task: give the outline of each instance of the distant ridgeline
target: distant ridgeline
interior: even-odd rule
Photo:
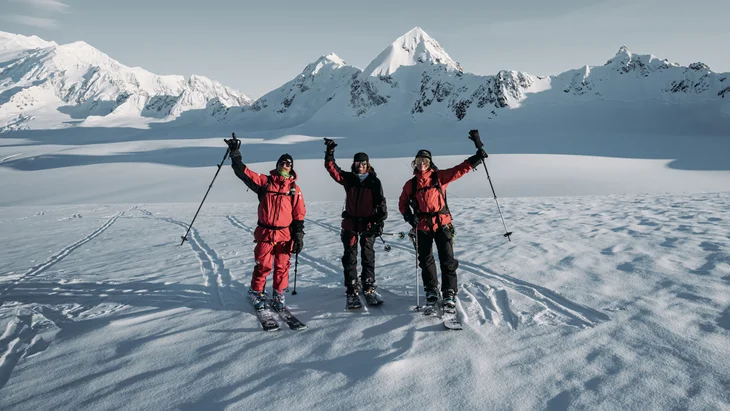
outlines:
[[[537,76],[515,71],[501,71],[493,75],[478,75],[466,72],[435,40],[416,26],[387,47],[363,70],[347,64],[335,54],[324,55],[310,64],[294,79],[254,101],[243,93],[201,76],[159,76],[137,67],[126,67],[83,41],[61,45],[38,38],[0,32],[0,131],[55,129],[73,127],[126,127],[139,128],[178,126],[212,127],[242,131],[325,127],[328,131],[346,134],[349,129],[366,127],[387,129],[412,125],[436,123],[464,131],[464,122],[495,124],[503,123],[526,124],[537,122],[548,113],[569,118],[578,107],[583,117],[587,107],[593,107],[604,117],[620,117],[620,112],[676,110],[699,108],[704,116],[696,122],[700,128],[716,120],[726,125],[730,114],[730,74],[713,72],[704,63],[693,63],[687,67],[648,55],[636,55],[623,47],[603,65],[582,67],[553,76]],[[646,117],[648,122],[657,122],[649,116],[637,116],[625,127],[629,129]]]

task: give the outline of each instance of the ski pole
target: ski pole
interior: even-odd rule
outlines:
[[[297,274],[298,262],[298,254],[300,253],[296,253],[295,258],[294,278],[294,289],[292,293],[292,295],[296,295],[297,294],[296,287]]]
[[[393,236],[395,236],[402,239],[405,238],[406,234],[405,232],[399,232],[395,233],[383,232],[382,235]]]
[[[388,252],[391,250],[391,246],[385,242],[385,241],[382,237],[382,235],[379,236],[384,245],[384,249],[387,253]]]
[[[221,163],[217,165],[217,170],[212,181],[211,182],[200,205],[197,210],[193,219],[188,227],[188,229],[185,234],[186,235],[181,236],[182,241],[180,245],[182,246],[187,239],[187,235],[188,235],[197,216],[216,178],[223,164],[227,158],[230,152],[230,148],[228,148],[225,154]],[[236,138],[235,133],[232,133],[232,137],[235,141]]]
[[[511,241],[510,237],[513,233],[508,231],[505,221],[502,214],[501,208],[488,171],[484,158],[482,158],[481,161],[484,167],[494,198],[497,205],[498,209],[505,231],[504,237],[508,238],[508,241]],[[469,133],[469,139],[473,141],[477,149],[483,149],[483,144],[481,141],[478,130],[471,130]]]

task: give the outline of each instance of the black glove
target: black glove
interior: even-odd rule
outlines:
[[[235,133],[233,133],[231,139],[224,139],[224,142],[228,145],[229,153],[230,151],[230,156],[232,160],[235,158],[241,158],[240,149],[241,142],[240,140],[236,138]]]
[[[481,148],[477,150],[476,154],[475,154],[467,159],[467,160],[473,168],[477,167],[482,161],[484,159],[488,157],[488,154]]]
[[[371,236],[375,237],[379,237],[383,235],[384,223],[383,221],[377,221],[370,223],[370,226],[368,232]]]
[[[303,230],[304,226],[304,222],[300,220],[294,220],[290,226],[290,230],[293,243],[292,246],[292,253],[299,254],[302,250],[304,245],[304,241],[303,239],[305,234]]]
[[[479,149],[483,147],[483,144],[480,138],[479,131],[475,129],[469,131],[469,139],[473,141],[476,147]]]
[[[328,155],[334,155],[335,148],[337,144],[334,140],[326,138],[324,138],[325,143],[326,147],[326,152],[324,152]]]
[[[407,213],[403,215],[405,221],[410,225],[415,228],[418,224],[415,215],[409,212],[407,212]]]

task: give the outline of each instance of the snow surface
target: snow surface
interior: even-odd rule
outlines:
[[[210,204],[198,216],[188,244],[178,245],[196,204],[77,205],[3,208],[1,225],[6,246],[2,250],[2,283],[0,380],[2,409],[366,409],[588,409],[603,410],[728,409],[730,373],[730,226],[728,218],[728,193],[501,199],[506,219],[515,234],[511,243],[501,238],[497,212],[488,199],[451,199],[457,230],[455,253],[460,262],[459,316],[466,326],[462,332],[446,331],[439,322],[415,312],[414,252],[408,242],[387,237],[393,251],[377,250],[376,271],[384,306],[345,312],[338,230],[341,202],[309,202],[305,246],[298,265],[297,294],[287,296],[292,311],[311,328],[300,332],[284,329],[272,334],[262,332],[244,295],[254,263],[251,231],[257,215],[253,204]],[[389,231],[406,229],[395,215],[386,224]]]

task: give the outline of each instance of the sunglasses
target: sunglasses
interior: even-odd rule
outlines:
[[[352,163],[356,166],[361,167],[366,167],[368,166],[368,162],[366,161],[358,161],[360,162],[356,162]]]
[[[430,160],[427,158],[423,157],[419,157],[415,159],[415,164],[417,165],[426,164],[424,165],[428,165],[430,164]]]
[[[293,162],[290,160],[284,160],[278,163],[281,165],[291,166],[290,167],[293,165]]]

